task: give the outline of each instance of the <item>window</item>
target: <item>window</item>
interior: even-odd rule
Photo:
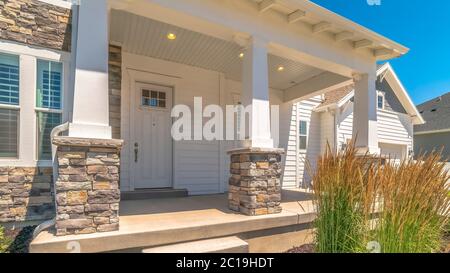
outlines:
[[[299,149],[302,150],[306,150],[307,146],[308,125],[308,122],[306,121],[300,121],[299,124]]]
[[[377,105],[378,109],[384,109],[384,95],[380,94],[379,94],[377,98]]]
[[[0,158],[18,158],[19,113],[20,109],[19,104],[19,57],[12,55],[0,53]]]
[[[143,106],[147,106],[159,108],[165,108],[166,106],[166,93],[164,92],[142,89],[142,104]]]
[[[37,148],[38,160],[51,160],[51,141],[50,136],[51,130],[62,122],[62,64],[60,63],[42,60],[37,60],[37,92],[36,96],[37,118]]]

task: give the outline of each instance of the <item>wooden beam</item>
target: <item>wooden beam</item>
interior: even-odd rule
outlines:
[[[320,23],[313,25],[312,29],[313,33],[319,33],[328,30],[332,27],[332,24],[327,22],[320,22]]]
[[[306,13],[305,12],[301,10],[298,10],[288,15],[288,22],[291,24],[296,22],[300,20],[304,17],[305,17]]]
[[[373,42],[369,40],[365,39],[362,40],[354,42],[354,48],[357,49],[365,48],[369,47],[373,45]]]
[[[330,72],[324,72],[320,74],[306,80],[294,86],[289,88],[284,91],[284,102],[300,99],[300,98],[311,97],[327,92],[352,83],[353,79],[349,78]]]
[[[382,48],[380,49],[374,50],[374,57],[380,57],[394,54],[394,50],[386,48]]]
[[[276,0],[263,0],[263,1],[259,3],[259,12],[262,13],[267,11],[273,7],[276,3]]]
[[[342,31],[342,32],[335,34],[335,41],[338,42],[339,42],[351,39],[354,35],[354,33],[346,31]]]

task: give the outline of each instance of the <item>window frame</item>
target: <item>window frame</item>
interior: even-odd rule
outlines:
[[[66,65],[63,61],[44,58],[36,57],[35,74],[35,81],[34,98],[35,104],[34,102],[35,122],[35,134],[34,141],[35,139],[34,157],[36,161],[41,162],[51,162],[51,159],[39,159],[39,134],[38,129],[39,131],[38,122],[39,122],[38,115],[40,113],[53,113],[61,115],[61,122],[64,123],[65,117],[64,115],[65,103],[64,104],[65,98],[65,65]],[[60,84],[61,88],[60,99],[60,109],[56,109],[43,107],[37,107],[38,79],[38,65],[39,61],[55,62],[61,64],[61,75]]]
[[[20,70],[21,66],[20,54],[16,54],[11,52],[0,50],[0,54],[10,55],[15,56],[18,58],[19,80],[19,86],[18,84],[19,90],[18,95],[19,95],[18,99],[19,103],[17,105],[15,104],[10,104],[0,103],[0,109],[13,110],[18,112],[17,119],[17,140],[16,138],[17,143],[17,147],[16,156],[12,157],[0,157],[0,163],[1,161],[10,160],[18,160],[20,157],[20,151],[21,147],[20,143],[21,137],[20,131],[21,125],[21,101],[20,97],[21,91]]]
[[[384,110],[385,110],[385,93],[383,92],[378,91],[377,94],[377,109]],[[382,106],[380,109],[379,104],[379,98],[382,98]]]
[[[309,121],[305,119],[299,119],[298,124],[298,131],[297,129],[298,137],[298,147],[299,151],[306,151],[308,147],[309,133]],[[301,134],[300,130],[301,126],[301,122],[305,122],[306,126],[306,134]],[[305,148],[303,148],[301,147],[301,143],[300,138],[302,137],[306,137]]]
[[[69,99],[73,96],[73,87],[69,85],[71,78],[71,72],[74,68],[73,63],[73,56],[71,52],[66,52],[48,48],[32,47],[8,41],[0,41],[0,53],[14,55],[19,57],[19,105],[13,107],[9,105],[5,107],[12,108],[19,110],[18,133],[18,156],[14,158],[0,158],[0,167],[5,166],[28,166],[32,167],[37,166],[48,167],[52,166],[52,160],[38,160],[37,145],[38,140],[37,125],[37,110],[44,111],[48,109],[37,107],[36,99],[37,87],[37,59],[62,63],[61,96],[61,109],[56,110],[61,113],[61,122],[63,123],[71,119],[71,110]],[[2,103],[2,108],[6,106]]]

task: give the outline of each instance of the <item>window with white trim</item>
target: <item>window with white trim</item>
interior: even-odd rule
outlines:
[[[299,149],[301,150],[305,150],[307,149],[308,131],[308,122],[303,120],[300,120],[299,123]]]
[[[62,122],[62,91],[63,67],[62,63],[44,60],[37,60],[36,112],[37,116],[36,120],[37,124],[37,154],[38,160],[51,160],[51,141],[50,136],[51,130]]]
[[[8,54],[0,53],[0,158],[18,158],[19,115],[20,113],[19,98],[19,56]]]

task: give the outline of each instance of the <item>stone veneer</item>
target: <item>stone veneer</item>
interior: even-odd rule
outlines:
[[[251,148],[247,149],[239,149],[228,152],[231,157],[231,164],[230,168],[231,176],[229,180],[229,208],[246,215],[260,215],[278,213],[282,210],[280,205],[281,199],[281,184],[280,180],[281,174],[281,156],[285,151],[282,149],[272,149]]]
[[[52,194],[52,167],[0,167],[0,222],[33,221],[38,221],[50,219],[54,216],[54,200]]]
[[[71,43],[72,28],[71,24],[72,18],[72,14],[71,10],[36,0],[0,0],[0,39],[3,39],[31,45],[65,51],[70,51]]]
[[[81,139],[83,138],[55,137],[52,144],[57,145],[58,175],[55,187],[56,197],[56,235],[79,234],[119,230],[119,215],[118,215],[120,196],[119,183],[120,151],[123,141],[119,140]]]
[[[112,45],[110,45],[109,48],[109,123],[112,129],[112,137],[116,139],[120,139],[121,137],[120,133],[121,113],[121,92],[122,70],[121,66],[122,64],[122,52],[121,47]]]

